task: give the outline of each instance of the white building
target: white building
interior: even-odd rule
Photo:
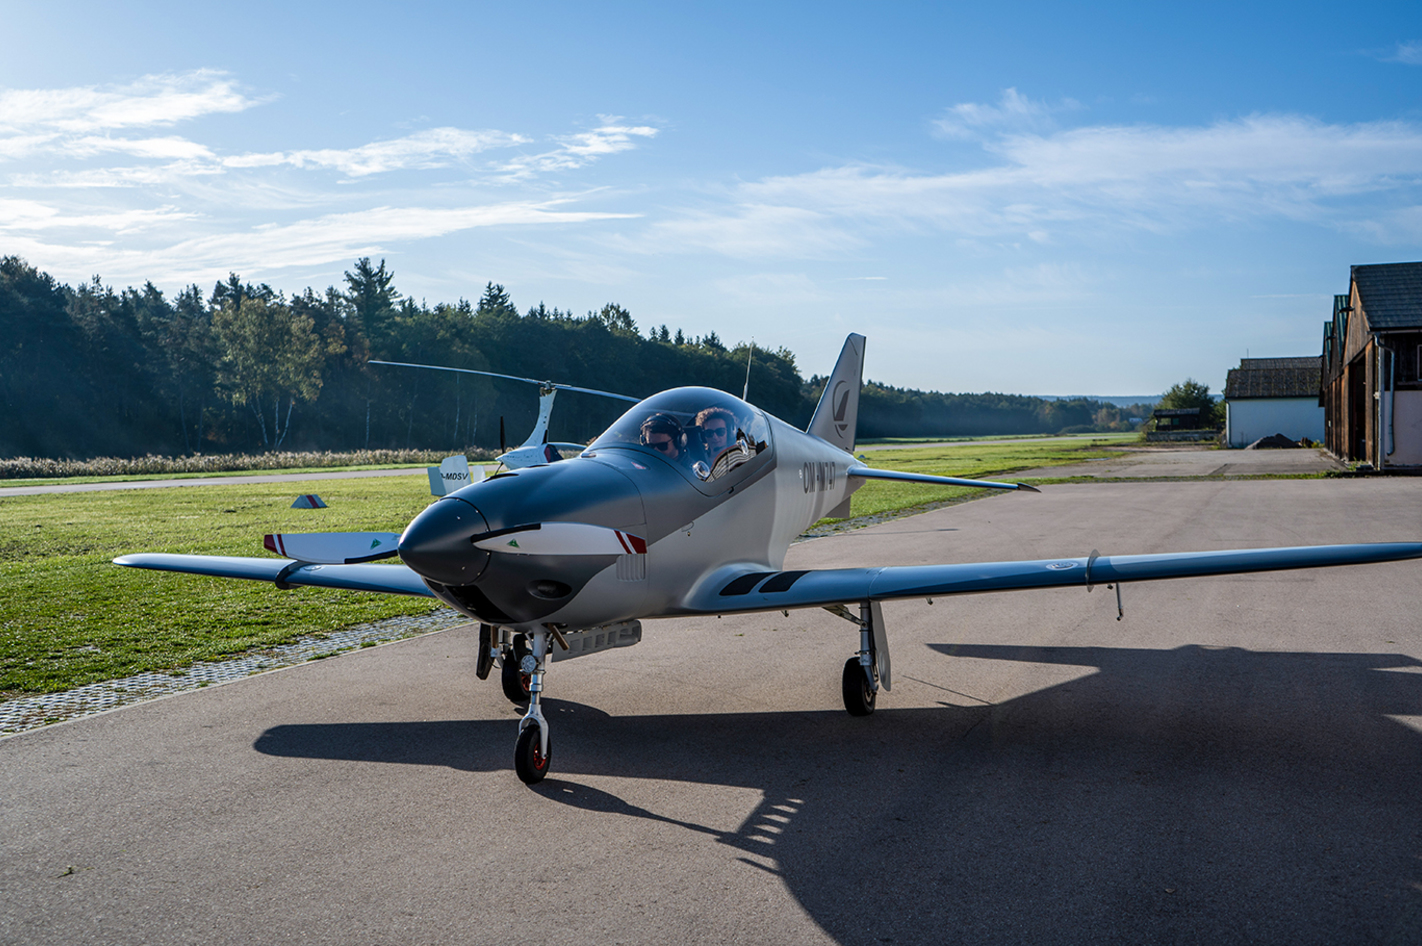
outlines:
[[[1229,447],[1244,447],[1264,437],[1280,434],[1295,442],[1305,438],[1322,443],[1325,434],[1324,409],[1320,402],[1321,359],[1316,356],[1289,358],[1242,358],[1239,368],[1228,370],[1225,392],[1226,412],[1226,441]]]

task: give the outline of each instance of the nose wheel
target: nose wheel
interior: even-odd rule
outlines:
[[[515,770],[520,780],[531,785],[539,782],[548,774],[551,758],[551,738],[547,743],[547,747],[543,747],[542,727],[536,724],[530,724],[521,731],[516,742],[515,757]]]

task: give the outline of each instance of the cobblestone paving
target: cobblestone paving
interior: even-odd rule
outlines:
[[[0,702],[0,737],[158,697],[240,679],[264,671],[291,666],[320,657],[326,657],[365,646],[421,635],[468,623],[469,619],[448,608],[424,615],[399,617],[372,623],[353,626],[329,635],[303,637],[292,643],[221,662],[201,662],[174,673],[146,673],[120,679],[87,685],[73,690]]]

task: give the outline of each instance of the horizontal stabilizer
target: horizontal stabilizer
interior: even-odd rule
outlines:
[[[269,534],[264,537],[264,547],[275,554],[302,562],[318,564],[353,564],[387,558],[397,554],[399,535],[392,533],[353,532],[349,533],[319,533]]]
[[[1041,492],[1034,487],[1023,483],[1006,483],[991,481],[983,481],[908,472],[881,470],[863,466],[851,466],[846,473],[851,477],[944,485],[948,485]]]
[[[151,553],[142,553],[122,556],[113,560],[116,565],[208,576],[273,582],[280,587],[305,586],[429,597],[433,595],[420,577],[404,564],[361,564],[339,565],[311,564],[279,559]]]

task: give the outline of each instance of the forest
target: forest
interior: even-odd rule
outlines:
[[[511,445],[523,439],[536,416],[537,394],[530,385],[497,379],[369,364],[373,360],[445,365],[543,379],[641,397],[676,385],[706,385],[740,395],[750,357],[749,400],[790,423],[806,424],[825,380],[802,377],[792,352],[725,344],[713,330],[697,337],[661,323],[641,330],[629,311],[614,302],[580,316],[540,303],[520,312],[503,286],[489,282],[477,301],[428,304],[401,295],[385,262],[361,258],[345,274],[345,286],[287,294],[233,274],[207,291],[193,284],[170,298],[152,284],[119,290],[98,279],[71,288],[13,255],[0,259],[0,457],[74,458],[264,452],[279,450],[460,449],[499,446],[501,423]],[[1090,399],[1056,400],[1005,394],[951,394],[894,388],[869,381],[862,391],[859,438],[1130,430],[1130,411]],[[626,403],[564,391],[554,412],[550,439],[585,442],[609,425]]]

